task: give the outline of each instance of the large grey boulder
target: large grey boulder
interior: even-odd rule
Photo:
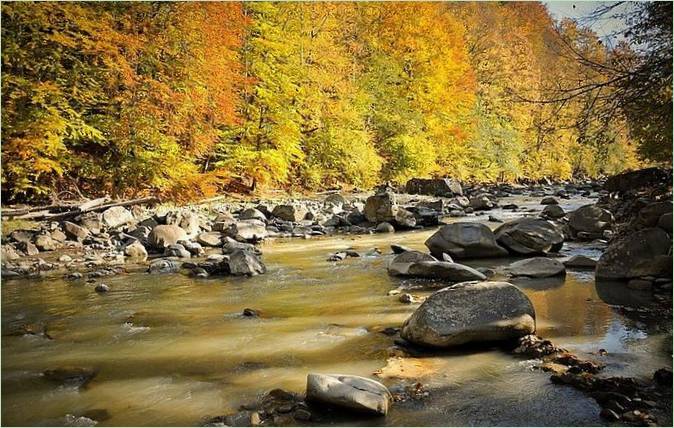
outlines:
[[[569,214],[569,226],[575,236],[582,233],[591,238],[597,237],[601,237],[604,230],[610,229],[614,220],[613,215],[608,211],[593,204],[583,206]]]
[[[394,215],[394,222],[398,227],[403,228],[414,228],[417,222],[415,215],[411,212],[403,208],[398,207]]]
[[[293,222],[298,222],[304,219],[308,211],[305,207],[294,205],[278,205],[272,210],[272,215],[282,220]]]
[[[534,278],[542,278],[566,274],[565,273],[565,266],[560,262],[556,260],[543,257],[535,257],[515,262],[508,266],[508,270],[512,276],[522,276]]]
[[[561,228],[546,220],[538,218],[521,218],[503,224],[493,231],[498,244],[507,249],[512,253],[525,255],[559,251],[563,245],[564,237]]]
[[[153,228],[148,237],[148,243],[152,248],[163,251],[168,246],[177,244],[180,240],[187,240],[188,236],[184,229],[176,225],[159,225]]]
[[[238,241],[256,241],[264,239],[267,235],[266,227],[263,221],[251,219],[253,220],[245,220],[236,222],[230,225],[225,232],[226,235]]]
[[[465,282],[441,289],[430,296],[424,302],[403,324],[401,335],[405,340],[419,345],[433,347],[451,347],[473,342],[486,342],[508,340],[531,334],[535,331],[535,314],[533,306],[527,296],[512,284],[505,282]]]
[[[413,194],[421,194],[426,195],[450,197],[463,194],[461,185],[459,182],[445,178],[429,179],[413,178],[406,183],[405,189],[406,193]]]
[[[599,259],[596,269],[596,279],[627,279],[645,276],[672,277],[672,257],[671,253],[672,241],[665,231],[659,228],[647,228],[635,232],[612,242]]]
[[[184,211],[180,213],[180,219],[178,224],[186,233],[188,237],[193,237],[197,235],[201,230],[199,217],[196,213],[189,211]]]
[[[266,267],[256,254],[243,250],[236,250],[229,255],[228,265],[230,274],[239,276],[243,275],[252,276],[265,273],[266,271]]]
[[[358,376],[332,374],[308,374],[307,378],[306,397],[308,401],[324,403],[342,408],[379,415],[386,415],[393,398],[388,389],[382,384],[374,380]]]
[[[436,258],[441,258],[443,253],[447,253],[452,257],[459,259],[474,258],[503,257],[508,254],[507,250],[499,246],[496,242],[493,232],[485,225],[480,223],[460,222],[446,225],[441,228],[428,239],[425,244]]]
[[[134,218],[131,212],[123,207],[119,206],[109,208],[102,213],[102,220],[105,225],[109,228],[114,228],[126,224],[133,222]]]

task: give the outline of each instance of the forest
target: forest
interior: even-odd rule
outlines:
[[[2,8],[2,201],[40,201],[64,191],[78,194],[128,196],[155,194],[181,201],[211,196],[231,188],[252,191],[276,188],[310,191],[339,186],[369,188],[384,181],[402,183],[413,177],[450,177],[468,182],[500,182],[599,176],[658,163],[671,163],[672,131],[661,126],[672,122],[671,83],[671,2],[638,4],[625,39],[609,47],[587,27],[570,20],[555,21],[542,3],[191,3],[146,2],[74,3],[3,3]]]

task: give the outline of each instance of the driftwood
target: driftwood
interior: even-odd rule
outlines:
[[[74,217],[89,212],[94,212],[103,211],[109,208],[121,206],[121,207],[138,205],[159,203],[161,201],[156,197],[148,197],[124,201],[116,201],[109,203],[109,197],[104,197],[84,202],[77,205],[55,205],[43,207],[36,207],[25,209],[12,210],[2,209],[2,216],[17,219],[27,219],[39,221],[42,220],[61,220]]]

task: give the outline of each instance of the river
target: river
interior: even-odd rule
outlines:
[[[385,266],[392,257],[389,245],[396,242],[423,251],[423,243],[433,229],[385,235],[341,236],[264,242],[262,249],[268,273],[252,278],[214,277],[200,280],[181,275],[130,274],[102,279],[112,288],[108,294],[97,294],[89,283],[56,279],[3,281],[2,288],[2,420],[4,425],[62,425],[65,414],[82,415],[94,409],[106,409],[108,417],[98,426],[139,425],[197,425],[206,417],[230,413],[269,389],[278,388],[302,392],[309,372],[338,373],[370,376],[385,365],[392,339],[379,331],[385,327],[398,327],[418,305],[404,305],[387,292],[401,285],[423,287],[411,293],[423,297],[441,284],[390,277]],[[596,402],[577,390],[551,384],[548,373],[533,370],[530,362],[496,349],[471,349],[423,358],[420,379],[430,393],[428,399],[395,404],[386,418],[365,419],[342,417],[329,422],[336,425],[603,425]],[[650,376],[654,370],[671,363],[671,332],[625,316],[616,303],[648,304],[649,296],[612,285],[596,285],[591,272],[568,271],[565,278],[543,281],[515,281],[530,298],[536,310],[538,334],[569,350],[606,363],[605,374]],[[45,369],[64,366],[93,367],[99,374],[82,389],[49,383],[41,374]],[[47,324],[53,341],[37,335],[9,336],[23,324]],[[561,255],[583,254],[598,258],[602,248],[566,243]],[[330,253],[351,247],[364,256],[337,262],[325,261]],[[470,266],[502,267],[515,259],[467,261]],[[514,197],[500,201],[539,208],[539,198]],[[592,201],[580,198],[561,202],[567,210]],[[240,316],[244,307],[261,311],[259,319]],[[489,213],[506,219],[514,214],[497,210]],[[400,380],[384,378],[385,385],[396,385]],[[484,216],[448,220],[487,220]],[[609,352],[604,356],[594,355],[600,348]]]

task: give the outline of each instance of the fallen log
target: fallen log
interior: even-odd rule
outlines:
[[[96,212],[103,211],[109,208],[121,206],[122,207],[138,205],[151,204],[159,203],[161,201],[156,197],[146,197],[124,201],[116,201],[108,204],[104,204],[106,198],[101,198],[84,203],[74,209],[65,212],[53,213],[48,211],[30,212],[22,215],[10,216],[15,219],[29,219],[37,221],[46,220],[62,220],[70,218],[89,212]],[[6,214],[3,210],[3,216]]]

